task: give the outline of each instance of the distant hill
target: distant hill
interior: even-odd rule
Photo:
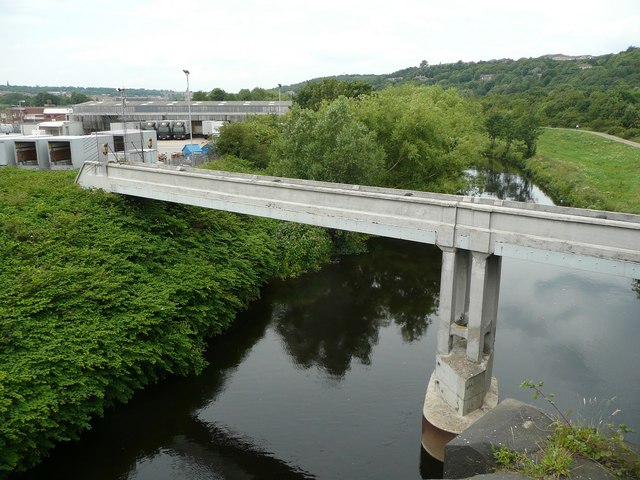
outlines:
[[[120,94],[115,87],[89,87],[67,86],[34,86],[12,85],[9,84],[5,85],[0,85],[0,94],[17,93],[32,95],[36,95],[39,93],[48,93],[61,96],[69,96],[75,93],[83,94],[89,97],[94,97],[111,96],[118,97]],[[128,88],[126,91],[128,97],[153,97],[170,98],[177,93],[170,90],[161,90]]]
[[[536,58],[502,59],[474,62],[463,62],[432,65],[423,60],[419,66],[406,68],[388,74],[376,75],[339,75],[331,77],[345,81],[361,81],[371,84],[378,90],[387,86],[408,83],[423,85],[438,85],[446,88],[451,87],[468,91],[480,96],[492,93],[504,94],[524,92],[534,88],[550,89],[562,85],[571,85],[581,88],[604,90],[617,86],[622,86],[636,89],[640,88],[640,48],[629,47],[625,52],[596,56],[589,55],[571,56],[560,54],[551,54]],[[285,86],[284,90],[297,91],[306,82]],[[316,78],[308,81],[321,81],[323,78]]]
[[[480,96],[492,93],[504,94],[523,92],[537,87],[548,89],[563,85],[572,85],[582,88],[605,90],[618,85],[640,89],[640,48],[630,47],[623,52],[598,56],[586,55],[571,56],[562,54],[549,54],[538,58],[502,59],[474,62],[465,62],[431,65],[424,59],[417,67],[410,67],[387,74],[353,74],[314,78],[303,82],[283,86],[283,91],[297,92],[306,82],[318,82],[325,78],[334,78],[345,81],[361,81],[380,89],[390,85],[409,83],[450,87],[468,91]],[[14,92],[34,95],[38,93],[70,94],[76,92],[92,97],[105,95],[120,96],[114,87],[34,86],[0,85],[0,94]],[[182,93],[169,90],[137,89],[127,89],[127,97],[156,97],[169,98]]]
[[[632,139],[640,140],[640,48],[630,47],[625,51],[616,54],[571,56],[560,54],[551,54],[536,58],[503,59],[475,62],[459,62],[447,64],[430,65],[424,60],[419,66],[407,68],[383,75],[342,75],[331,77],[343,81],[363,81],[378,89],[400,84],[434,85],[446,88],[454,88],[463,94],[480,98],[487,112],[494,110],[528,112],[536,117],[541,124],[550,126],[571,127],[578,125]],[[297,92],[305,82],[285,87],[285,91]],[[322,77],[309,81],[322,82]]]

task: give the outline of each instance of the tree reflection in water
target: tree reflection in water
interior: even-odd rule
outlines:
[[[528,180],[520,175],[517,171],[508,169],[506,166],[500,163],[491,163],[488,168],[480,171],[476,170],[471,170],[467,172],[473,185],[473,187],[465,194],[475,196],[486,196],[503,200],[509,200],[523,202],[534,202],[538,204],[539,200],[536,196],[535,186]]]
[[[335,378],[344,376],[354,359],[365,365],[370,364],[371,351],[378,342],[379,328],[393,324],[399,326],[404,342],[419,340],[425,333],[437,308],[440,278],[441,252],[434,246],[402,241],[402,248],[388,248],[388,241],[372,240],[369,248],[379,251],[377,255],[341,258],[341,262],[353,268],[339,268],[329,266],[320,271],[301,278],[282,289],[287,300],[283,303],[274,297],[273,325],[284,342],[286,350],[301,368],[319,367]],[[286,288],[295,289],[295,295]],[[386,241],[387,249],[382,246]]]

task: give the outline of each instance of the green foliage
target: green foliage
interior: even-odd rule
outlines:
[[[18,105],[20,101],[24,101],[24,106],[64,105],[71,105],[85,102],[91,100],[88,96],[79,92],[74,92],[68,96],[59,95],[45,92],[40,92],[33,96],[26,95],[21,93],[9,93],[0,95],[0,104],[11,105]]]
[[[542,132],[540,120],[537,114],[531,110],[530,102],[521,98],[503,97],[492,95],[483,99],[483,103],[486,114],[485,121],[485,128],[491,142],[488,152],[490,156],[496,157],[506,160],[513,159],[517,153],[523,158],[529,158],[535,154],[537,147],[537,140]],[[516,152],[511,151],[515,144]]]
[[[341,81],[334,78],[325,78],[319,81],[311,81],[304,84],[294,97],[294,102],[302,108],[318,111],[323,103],[329,103],[341,97],[352,98],[358,98],[362,96],[370,95],[373,91],[373,87],[365,82],[356,80],[352,81]]]
[[[275,143],[272,155],[271,167],[273,175],[332,182],[375,185],[379,182],[384,166],[384,152],[377,142],[374,134],[355,116],[348,99],[342,97],[329,104],[325,104],[316,112],[295,107],[286,118],[282,137]]]
[[[278,267],[277,276],[281,278],[289,278],[297,276],[305,271],[317,269],[320,265],[329,262],[334,251],[333,244],[326,230],[322,228],[301,224],[296,224],[288,222],[273,222],[275,226],[273,234],[275,242],[278,261]]]
[[[259,87],[255,87],[250,90],[246,88],[242,89],[237,93],[226,92],[224,89],[216,87],[212,89],[209,93],[202,91],[193,92],[192,100],[197,101],[253,101],[280,100],[289,100],[289,95],[284,92],[280,92],[276,89],[266,89]]]
[[[359,118],[375,135],[377,142],[384,149],[386,162],[383,184],[390,187],[454,193],[462,187],[462,172],[481,155],[485,143],[479,107],[475,101],[463,98],[453,90],[445,90],[435,87],[417,87],[408,85],[400,87],[390,87],[372,96],[364,98],[354,104]]]
[[[357,100],[341,97],[330,103],[323,103],[317,111],[294,107],[286,119],[282,136],[273,146],[271,168],[274,175],[344,183],[363,184],[454,193],[463,188],[463,172],[473,160],[479,158],[486,142],[483,135],[479,105],[474,101],[462,98],[453,90],[445,91],[439,88],[405,86],[397,88],[389,88],[374,95],[361,97]]]
[[[525,103],[530,113],[539,118],[542,124],[557,127],[574,127],[578,125],[630,138],[639,134],[637,122],[640,105],[640,92],[637,87],[640,82],[640,48],[629,47],[625,52],[563,61],[555,59],[552,55],[537,58],[505,59],[475,62],[459,62],[447,64],[431,64],[423,59],[418,67],[411,67],[383,75],[344,75],[312,81],[318,85],[324,82],[363,82],[378,90],[405,84],[454,88],[466,96],[505,98]],[[305,89],[312,82],[291,86],[294,91]]]
[[[640,183],[640,149],[597,136],[591,133],[574,129],[545,129],[537,143],[537,155],[522,162],[521,166],[533,180],[543,188],[560,205],[633,213],[640,214],[640,191],[637,187]]]
[[[199,168],[222,171],[252,174],[264,174],[264,170],[256,167],[254,164],[246,160],[230,155],[225,155],[221,157],[200,166]]]
[[[230,155],[245,160],[257,168],[266,168],[268,164],[269,151],[272,144],[281,134],[277,116],[254,116],[243,122],[231,122],[222,126],[219,135],[212,141],[216,155]]]
[[[506,470],[519,472],[529,477],[541,479],[556,479],[565,478],[570,475],[573,458],[571,452],[564,448],[554,445],[548,441],[543,450],[542,455],[538,458],[533,458],[525,453],[514,451],[503,445],[500,449],[494,450],[494,458],[499,468]]]
[[[22,101],[26,105],[29,98],[27,95],[20,93],[8,93],[0,95],[0,106],[18,106]]]
[[[75,93],[88,97],[105,96],[112,96],[117,95],[117,90],[113,87],[89,87],[67,86],[42,86],[10,85],[0,84],[0,92],[24,94],[27,97],[34,97],[37,93],[64,92],[64,97],[71,96]],[[127,88],[127,97],[143,97],[166,96],[173,92],[166,90],[162,90],[138,88]]]
[[[128,401],[134,391],[169,374],[192,374],[203,370],[204,338],[223,332],[233,320],[236,312],[257,296],[262,283],[274,275],[291,276],[329,259],[329,237],[320,229],[290,227],[271,220],[249,218],[229,213],[87,191],[73,184],[74,171],[32,171],[5,167],[0,173],[0,374],[0,476],[35,465],[56,442],[76,438],[80,431],[90,427],[91,418],[116,402]]]
[[[547,438],[541,454],[532,455],[514,451],[504,445],[494,449],[494,458],[499,467],[506,470],[517,471],[534,478],[565,478],[570,476],[574,466],[574,458],[581,457],[590,460],[602,466],[616,478],[623,479],[640,479],[640,455],[631,451],[624,441],[624,435],[630,431],[625,425],[606,424],[603,428],[598,429],[587,425],[573,424],[566,415],[559,410],[553,399],[554,395],[543,390],[543,382],[524,381],[520,387],[532,389],[532,399],[542,398],[553,407],[560,416],[553,424],[552,434]]]

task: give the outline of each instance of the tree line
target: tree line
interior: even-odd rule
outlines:
[[[235,93],[228,92],[221,88],[215,87],[210,92],[200,91],[193,92],[192,96],[192,100],[197,101],[253,101],[284,100],[290,100],[289,94],[281,90],[280,92],[276,89],[266,89],[259,87],[255,87],[252,89],[244,88]]]
[[[409,83],[419,85],[436,85],[445,88],[455,88],[463,94],[477,97],[488,103],[500,98],[502,103],[510,102],[527,104],[529,110],[535,114],[543,125],[574,128],[578,126],[606,132],[627,138],[640,137],[640,48],[630,47],[623,52],[598,56],[588,56],[571,60],[559,60],[554,54],[537,58],[505,59],[486,61],[431,65],[425,59],[416,67],[411,67],[384,75],[350,75],[334,77],[340,80],[366,82],[378,90],[388,86]],[[291,88],[296,91],[302,85],[296,85]]]
[[[464,189],[464,170],[480,159],[488,144],[483,125],[481,107],[476,100],[463,97],[454,90],[435,87],[418,87],[407,85],[364,94],[358,85],[341,85],[333,80],[328,80],[327,98],[319,102],[311,101],[312,108],[305,108],[296,102],[299,97],[313,99],[316,86],[309,96],[298,94],[294,108],[283,118],[256,116],[245,122],[232,123],[222,126],[219,137],[212,141],[212,151],[225,162],[231,162],[247,170],[282,176],[343,183],[364,184],[400,188],[456,193]],[[352,92],[350,97],[342,92]]]
[[[39,107],[47,105],[54,105],[58,106],[73,105],[86,102],[92,99],[83,93],[74,92],[69,95],[63,95],[44,92],[40,92],[34,95],[13,92],[13,93],[0,94],[0,107],[5,107],[21,105],[24,106]]]

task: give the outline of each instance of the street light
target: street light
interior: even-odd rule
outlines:
[[[190,100],[189,79],[190,72],[186,69],[183,69],[184,74],[185,73],[187,81],[187,95],[188,109],[188,113],[190,140],[190,157],[193,153],[193,143],[192,130],[191,111]],[[193,163],[192,161],[192,165],[193,167]]]
[[[282,84],[278,83],[278,115],[281,115],[281,90]]]
[[[126,91],[124,87],[120,88],[117,88],[117,91],[121,93],[122,103],[122,112],[123,134],[123,148],[124,160],[127,161],[127,126],[125,113],[126,99]]]
[[[19,105],[20,125],[20,130],[23,135],[24,133],[24,107],[21,105],[26,102],[24,101],[26,100],[19,100]]]

